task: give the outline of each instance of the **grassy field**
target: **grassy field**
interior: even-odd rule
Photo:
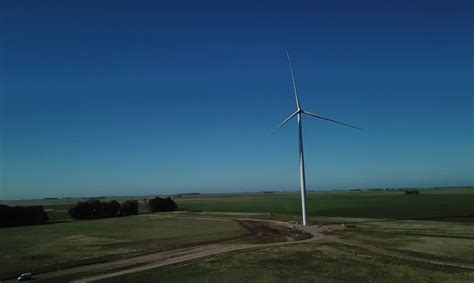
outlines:
[[[430,190],[423,190],[421,195],[406,195],[402,192],[395,191],[355,192],[330,192],[308,193],[307,207],[309,216],[348,217],[398,219],[437,218],[454,218],[458,221],[464,221],[465,216],[474,216],[474,189],[465,189],[439,190],[434,189]],[[247,212],[300,215],[300,193],[273,193],[271,194],[245,194],[229,196],[212,196],[200,198],[178,199],[177,202],[180,208],[198,211]],[[466,220],[472,221],[472,218]]]
[[[238,223],[230,220],[218,221],[182,217],[176,214],[165,213],[83,221],[72,221],[66,211],[76,203],[86,199],[59,199],[50,200],[0,201],[12,205],[44,205],[48,211],[52,224],[0,229],[0,280],[25,271],[38,272],[124,257],[144,253],[233,238],[247,233]],[[449,261],[474,263],[474,189],[435,189],[421,191],[422,195],[405,195],[399,191],[321,192],[308,194],[308,209],[312,223],[353,223],[354,227],[341,232],[340,237],[353,239],[384,248],[422,257]],[[316,278],[325,281],[384,281],[387,271],[392,277],[387,281],[472,281],[472,273],[457,269],[410,262],[377,256],[361,250],[335,245],[311,245],[306,249],[300,246],[275,248],[235,253],[231,257],[219,256],[186,265],[179,265],[156,270],[160,276],[160,281],[187,281],[192,277],[197,282],[220,281],[237,281],[239,277],[266,281],[302,281]],[[300,221],[300,199],[298,193],[250,193],[246,194],[232,194],[188,196],[175,199],[181,209],[195,211],[210,211],[214,217],[220,212],[263,213],[251,217]],[[139,282],[147,278],[156,278],[148,271],[122,278]],[[143,197],[114,197],[107,200],[143,199]],[[147,212],[146,206],[141,201],[140,212]],[[297,264],[300,257],[305,259],[301,265]],[[352,263],[349,258],[355,255],[357,259]]]
[[[149,214],[135,216],[51,224],[8,228],[0,228],[0,279],[15,276],[22,272],[29,271],[36,272],[64,267],[110,259],[116,259],[123,255],[137,254],[170,249],[231,238],[248,233],[239,224],[233,221],[217,221],[202,219],[194,219],[184,218],[168,214]]]
[[[474,263],[474,223],[464,222],[434,221],[420,221],[408,220],[386,221],[375,221],[367,219],[355,222],[355,227],[338,233],[343,238],[355,239],[370,244],[392,250],[428,258],[439,259],[452,262],[469,263]]]
[[[112,278],[97,282],[472,282],[474,278],[474,271],[460,268],[436,266],[428,263],[415,262],[381,256],[358,248],[345,246],[338,244],[301,244],[299,245],[272,247],[217,256],[209,257],[203,260],[198,260],[188,263],[159,268]]]
[[[421,195],[406,195],[402,192],[396,191],[351,191],[312,192],[308,193],[307,207],[309,216],[346,217],[396,219],[439,218],[448,218],[452,221],[474,221],[474,188],[462,188],[460,189],[433,189],[421,190]],[[272,193],[268,194],[258,193],[226,194],[219,194],[201,195],[190,197],[174,198],[180,209],[195,211],[238,212],[244,212],[267,213],[289,215],[300,215],[300,195],[297,191],[289,193]],[[2,203],[13,205],[43,205],[49,210],[48,215],[51,221],[72,221],[67,210],[79,201],[85,201],[85,199],[58,199],[51,200],[0,201]],[[145,197],[106,197],[106,201],[113,200],[122,201],[128,199],[141,200]],[[142,200],[139,208],[141,212],[149,211]]]
[[[474,278],[474,270],[454,267],[449,267],[379,255],[360,248],[338,244],[323,244],[319,243],[277,247],[237,252],[228,255],[216,256],[184,264],[179,264],[108,279],[100,282],[155,282],[159,279],[168,282],[236,282],[241,281],[280,282],[312,282],[316,281],[331,282],[472,282]],[[360,218],[320,217],[314,219],[322,223],[350,223],[351,228],[336,232],[342,238],[355,240],[389,250],[430,260],[438,260],[462,264],[474,262],[474,223],[464,222],[407,220],[387,220]]]

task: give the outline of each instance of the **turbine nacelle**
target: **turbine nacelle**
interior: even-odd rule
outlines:
[[[293,69],[292,66],[288,50],[286,53],[290,70],[295,99],[296,103],[297,110],[272,131],[272,133],[282,126],[288,121],[292,119],[295,115],[299,115],[304,114],[320,119],[336,123],[342,125],[357,129],[362,130],[361,128],[344,123],[319,115],[309,112],[305,111],[302,109],[296,86]]]
[[[299,108],[273,130],[271,133],[272,134],[281,127],[287,122],[297,115],[306,115],[323,120],[329,121],[335,123],[349,127],[360,130],[362,130],[364,129],[348,124],[335,120],[316,114],[306,111],[305,111],[300,108]]]

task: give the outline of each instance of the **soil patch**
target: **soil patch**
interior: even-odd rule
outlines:
[[[259,221],[253,220],[237,220],[245,229],[249,231],[249,235],[245,237],[240,239],[248,243],[260,244],[290,241],[295,241],[308,239],[312,237],[312,235],[306,232],[300,230],[270,222]]]

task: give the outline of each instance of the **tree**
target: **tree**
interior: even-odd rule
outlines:
[[[105,201],[102,206],[103,211],[102,212],[103,217],[115,217],[119,215],[120,205],[117,201],[113,200],[113,201],[106,203]]]
[[[120,206],[120,213],[119,211],[120,216],[125,216],[138,214],[138,209],[139,205],[138,201],[134,200],[128,200],[126,201],[121,203]]]
[[[417,195],[421,193],[417,190],[405,190],[405,195]]]
[[[49,221],[47,213],[43,206],[15,206],[13,207],[5,205],[0,204],[0,227],[5,227],[25,225],[43,224]]]
[[[165,198],[155,197],[155,198],[148,200],[148,202],[147,203],[149,207],[151,212],[168,211],[173,211],[177,209],[177,206],[175,202],[169,197]]]
[[[77,220],[86,219],[91,219],[109,217],[115,217],[119,215],[120,204],[115,200],[108,202],[102,202],[98,200],[90,200],[86,202],[79,202],[73,207],[69,209],[69,213],[72,218]]]

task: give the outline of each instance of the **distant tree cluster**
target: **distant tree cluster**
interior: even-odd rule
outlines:
[[[12,207],[7,205],[0,204],[0,227],[6,227],[27,225],[42,224],[48,222],[48,216],[43,206],[16,206]]]
[[[127,216],[131,215],[138,214],[138,209],[139,203],[135,200],[128,200],[124,202],[120,203],[114,200],[107,202],[102,202],[98,200],[89,200],[85,202],[78,202],[75,206],[70,208],[69,211],[71,218],[78,220],[90,219],[105,218],[121,216]]]
[[[418,195],[421,193],[417,190],[405,190],[404,193],[405,191],[405,195]]]
[[[116,201],[104,202],[97,200],[90,200],[85,202],[79,202],[73,207],[69,208],[69,213],[72,218],[76,220],[90,219],[111,217],[115,217],[119,215],[120,204]]]
[[[151,212],[171,211],[173,211],[177,209],[177,205],[176,204],[170,197],[166,198],[155,197],[155,198],[148,200],[147,203]]]

